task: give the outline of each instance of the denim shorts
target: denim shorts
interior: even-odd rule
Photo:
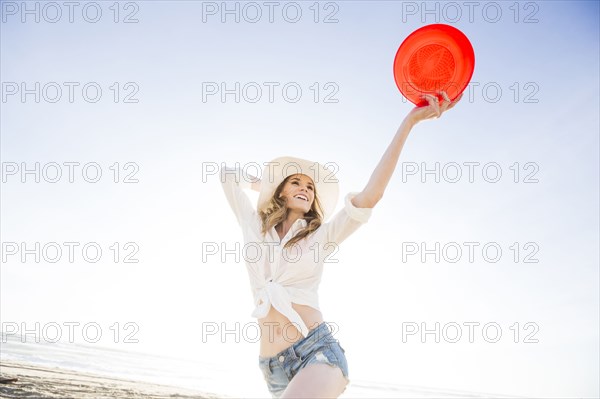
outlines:
[[[259,365],[270,392],[273,398],[278,398],[284,391],[291,379],[303,368],[310,364],[323,363],[340,368],[345,379],[349,383],[348,367],[344,349],[340,345],[338,340],[334,338],[327,323],[323,322],[309,332],[307,336],[291,345],[291,346],[272,357],[265,357],[259,356]]]

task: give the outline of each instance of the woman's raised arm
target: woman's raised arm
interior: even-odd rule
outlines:
[[[250,175],[251,183],[251,189],[255,191],[260,192],[261,183],[261,179],[257,178],[257,177]]]
[[[371,176],[366,186],[360,193],[353,197],[351,201],[353,205],[359,208],[373,208],[381,199],[395,169],[401,152],[408,135],[414,126],[420,121],[436,117],[439,118],[443,113],[456,105],[462,97],[462,93],[453,103],[449,98],[445,92],[438,92],[444,99],[441,104],[436,96],[428,95],[423,96],[428,102],[427,106],[416,107],[411,110],[401,124],[394,137]]]

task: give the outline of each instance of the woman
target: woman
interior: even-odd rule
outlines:
[[[258,319],[261,331],[260,351],[258,362],[270,392],[274,398],[298,398],[337,397],[345,390],[349,380],[345,351],[333,336],[319,309],[317,290],[325,262],[335,253],[336,247],[370,218],[372,209],[380,200],[396,166],[402,147],[413,126],[420,121],[440,116],[459,101],[462,95],[452,103],[445,92],[439,92],[443,99],[441,103],[436,95],[423,95],[429,105],[412,109],[404,120],[362,192],[351,192],[346,195],[344,207],[328,222],[324,222],[334,209],[338,194],[337,180],[331,178],[331,171],[322,165],[297,158],[281,157],[268,164],[260,180],[254,177],[252,183],[237,179],[232,169],[222,168],[221,182],[227,199],[235,214],[244,236],[244,259],[246,263],[256,307],[252,315]],[[241,188],[251,188],[260,192],[256,210]]]

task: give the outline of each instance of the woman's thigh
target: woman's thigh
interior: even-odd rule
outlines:
[[[344,392],[348,382],[339,367],[333,367],[329,364],[323,363],[311,363],[300,370],[289,383],[280,398],[336,398]]]

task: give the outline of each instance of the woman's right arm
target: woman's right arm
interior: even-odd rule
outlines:
[[[259,178],[249,175],[249,177],[251,181],[251,189],[260,193],[261,181]]]
[[[237,168],[223,167],[220,172],[220,181],[227,200],[240,226],[252,218],[256,211],[252,205],[250,200],[247,195],[243,190],[260,183],[247,181],[242,175],[241,171]]]

